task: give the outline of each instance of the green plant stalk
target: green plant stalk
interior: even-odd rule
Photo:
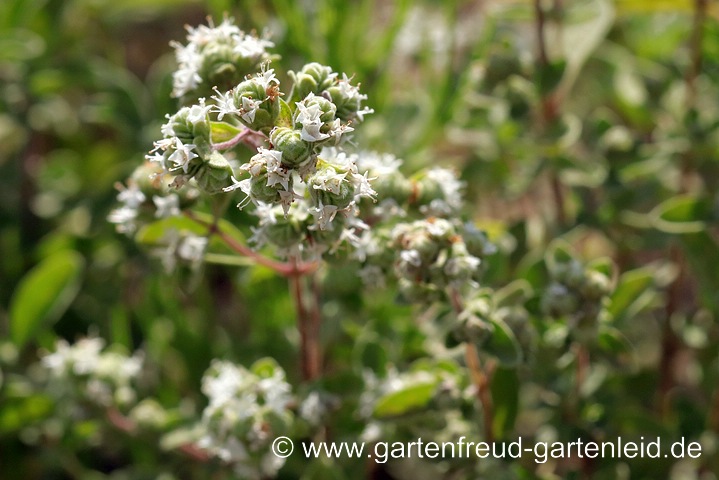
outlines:
[[[541,0],[534,0],[535,20],[536,34],[538,49],[537,57],[538,68],[540,71],[549,67],[549,61],[546,46],[545,34],[546,16],[541,4]],[[556,168],[552,165],[550,175],[550,186],[554,203],[557,222],[561,228],[567,225],[567,221],[565,207],[565,194]],[[555,123],[559,116],[559,99],[555,92],[543,93],[540,103],[541,115],[540,122],[543,130]],[[554,10],[559,10],[563,7],[560,2],[556,2],[554,6]]]
[[[494,433],[493,429],[494,421],[493,405],[490,387],[492,377],[495,367],[494,362],[488,361],[483,368],[476,346],[469,342],[465,342],[465,361],[473,384],[475,385],[477,398],[482,408],[483,422],[485,441],[489,443],[494,442]],[[461,298],[459,294],[456,290],[450,290],[449,297],[454,311],[458,315],[464,310]]]

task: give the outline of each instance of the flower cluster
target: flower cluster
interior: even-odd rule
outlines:
[[[209,93],[212,86],[219,86],[228,88],[240,82],[244,76],[259,69],[260,65],[272,58],[267,49],[275,46],[270,41],[244,32],[232,23],[231,19],[227,18],[219,25],[215,27],[210,19],[210,26],[187,27],[188,33],[186,46],[176,42],[171,43],[175,49],[176,58],[179,65],[173,76],[173,96],[188,100],[194,100]]]
[[[63,391],[69,390],[78,391],[84,398],[104,407],[113,406],[127,406],[135,401],[136,394],[132,384],[138,377],[142,370],[143,356],[140,352],[130,356],[113,350],[104,350],[106,341],[97,337],[83,338],[71,346],[64,339],[57,342],[55,351],[42,357],[42,363],[59,389]]]
[[[460,290],[477,287],[482,273],[481,263],[483,258],[494,253],[496,249],[488,240],[484,233],[469,223],[463,224],[459,221],[433,217],[399,224],[377,235],[365,237],[366,246],[362,251],[366,256],[362,275],[364,279],[371,281],[376,274],[385,275],[392,273],[398,280],[398,286],[401,296],[406,300],[412,302],[431,302],[444,298],[448,289]]]
[[[197,200],[199,192],[194,181],[179,188],[171,188],[169,185],[173,177],[165,172],[159,163],[147,161],[138,166],[128,180],[126,186],[118,184],[117,188],[119,192],[117,198],[121,206],[111,211],[107,220],[115,224],[119,232],[130,235],[135,233],[140,225],[154,219],[162,219],[179,215],[182,208],[186,208]]]
[[[604,261],[596,261],[588,265],[584,265],[576,259],[570,257],[559,260],[553,259],[547,262],[551,281],[543,293],[541,300],[541,307],[544,313],[555,319],[567,319],[575,335],[580,338],[593,338],[598,323],[607,313],[605,308],[610,294],[614,288],[610,270]]]
[[[273,360],[265,359],[255,363],[249,370],[226,361],[215,360],[204,376],[202,382],[202,391],[208,398],[209,402],[203,413],[201,425],[203,435],[197,445],[226,462],[232,464],[237,474],[243,478],[265,478],[274,476],[284,463],[284,459],[275,455],[270,448],[273,440],[280,435],[287,434],[294,421],[294,416],[289,407],[292,400],[291,387],[286,381],[284,372]]]

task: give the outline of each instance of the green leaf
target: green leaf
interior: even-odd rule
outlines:
[[[537,82],[540,94],[544,96],[552,92],[559,84],[565,71],[567,65],[565,61],[558,61],[543,65],[538,68],[538,77]]]
[[[237,127],[225,122],[221,122],[213,121],[211,124],[211,139],[213,143],[221,143],[226,142],[234,138],[241,133],[245,129],[242,127]]]
[[[58,252],[47,258],[36,266],[23,277],[14,293],[10,306],[10,329],[11,339],[20,349],[37,334],[41,328],[57,320],[67,309],[79,291],[84,263],[83,257],[79,253],[68,250]]]
[[[583,2],[576,7],[576,15],[585,21],[564,23],[561,27],[562,50],[566,53],[566,66],[563,77],[558,89],[566,94],[571,90],[584,65],[596,48],[600,45],[613,24],[615,14],[613,5],[610,0],[597,0],[590,2]]]
[[[490,386],[494,409],[493,423],[492,428],[494,433],[497,438],[502,438],[511,431],[517,416],[519,408],[519,380],[516,370],[502,367],[500,367],[495,370]]]
[[[377,403],[374,410],[374,415],[379,418],[392,417],[404,415],[421,409],[426,407],[434,396],[437,385],[437,380],[429,381],[419,382],[402,389],[388,394],[380,398]]]
[[[598,344],[600,348],[615,355],[631,351],[632,347],[628,340],[618,329],[611,327],[605,327],[607,326],[601,328],[598,334]]]
[[[701,199],[688,195],[679,195],[664,201],[651,212],[652,223],[655,228],[666,233],[677,234],[699,233],[705,230],[706,226],[705,221],[708,216],[708,209],[706,203]]]
[[[212,215],[194,212],[193,214],[200,222],[194,220],[188,217],[172,217],[155,221],[140,228],[135,237],[135,239],[138,243],[151,246],[161,244],[163,238],[169,230],[186,231],[196,235],[206,235],[209,229],[203,224],[211,224],[213,220]],[[244,243],[245,239],[244,234],[231,223],[223,218],[218,221],[218,226],[220,230],[234,239],[239,242]]]
[[[638,302],[654,283],[654,273],[652,269],[646,267],[626,272],[619,278],[618,284],[612,296],[608,309],[611,316],[617,320],[628,315],[629,311],[636,315]]]
[[[287,102],[280,98],[279,100],[280,104],[280,111],[277,119],[274,124],[281,127],[293,128],[292,116],[292,112],[290,107]]]
[[[489,354],[497,358],[503,365],[508,367],[516,365],[521,362],[522,354],[520,346],[512,330],[501,320],[493,319],[490,322],[494,328],[492,336],[481,345],[478,345],[481,351]]]
[[[525,279],[519,279],[513,281],[507,285],[498,290],[494,294],[494,301],[497,307],[521,305],[525,303],[533,294],[533,288]]]

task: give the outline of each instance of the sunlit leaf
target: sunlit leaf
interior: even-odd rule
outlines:
[[[18,347],[22,347],[34,337],[40,329],[57,320],[68,308],[78,292],[80,287],[83,268],[85,263],[83,257],[75,251],[60,251],[45,259],[24,276],[15,291],[10,306],[10,333],[12,339]]]

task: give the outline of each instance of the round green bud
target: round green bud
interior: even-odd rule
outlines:
[[[199,188],[203,191],[210,194],[220,193],[230,182],[231,177],[234,173],[229,163],[223,155],[214,150],[207,159],[197,171],[194,177]]]
[[[270,143],[278,150],[282,152],[282,163],[288,167],[295,168],[302,164],[311,156],[313,148],[312,144],[301,139],[301,132],[287,127],[275,127],[270,134]]]
[[[307,184],[308,190],[315,207],[326,206],[331,205],[336,206],[339,210],[347,208],[351,204],[355,197],[355,187],[347,177],[347,172],[343,172],[339,166],[329,164],[321,160],[317,164],[317,170],[305,180]]]
[[[234,106],[242,111],[239,115],[240,121],[249,128],[258,131],[268,132],[274,125],[280,111],[280,104],[278,100],[275,96],[269,94],[266,88],[257,80],[252,78],[242,82],[232,91]]]
[[[291,101],[298,101],[306,97],[310,92],[318,95],[332,86],[335,82],[336,75],[330,67],[322,65],[315,62],[304,65],[300,72],[288,72],[293,81],[293,88],[290,97]]]
[[[412,182],[398,171],[376,177],[372,182],[372,187],[377,193],[377,198],[382,199],[392,198],[400,205],[404,204],[412,194]]]
[[[398,286],[399,299],[408,303],[424,303],[428,304],[440,300],[443,295],[442,291],[435,285],[428,283],[412,281],[404,278],[399,278],[397,288]]]
[[[201,57],[202,61],[199,71],[201,77],[206,80],[207,84],[224,89],[228,89],[242,81],[244,75],[251,72],[246,70],[252,66],[250,62],[244,61],[243,69],[238,69],[238,62],[244,60],[240,55],[236,53],[231,45],[214,42],[207,45],[203,50]]]
[[[251,177],[250,184],[250,196],[253,200],[268,203],[277,203],[281,201],[280,191],[283,190],[281,185],[277,184],[272,186],[267,186],[268,179],[268,175],[266,171],[264,171],[256,176]]]
[[[552,317],[557,318],[577,312],[579,305],[579,301],[575,294],[568,290],[564,285],[556,283],[552,283],[544,293],[541,300],[541,310]]]
[[[286,218],[281,215],[277,215],[275,223],[265,227],[264,232],[268,240],[275,245],[281,248],[289,248],[301,242],[304,238],[305,234],[303,226],[294,215],[290,215]]]
[[[571,260],[571,261],[557,265],[553,273],[555,279],[573,289],[579,289],[584,282],[585,276],[585,272],[581,263],[575,260]]]
[[[581,285],[580,290],[581,294],[586,298],[590,300],[598,300],[604,296],[609,294],[611,290],[611,280],[604,274],[594,270],[590,270],[586,272],[583,284]]]

